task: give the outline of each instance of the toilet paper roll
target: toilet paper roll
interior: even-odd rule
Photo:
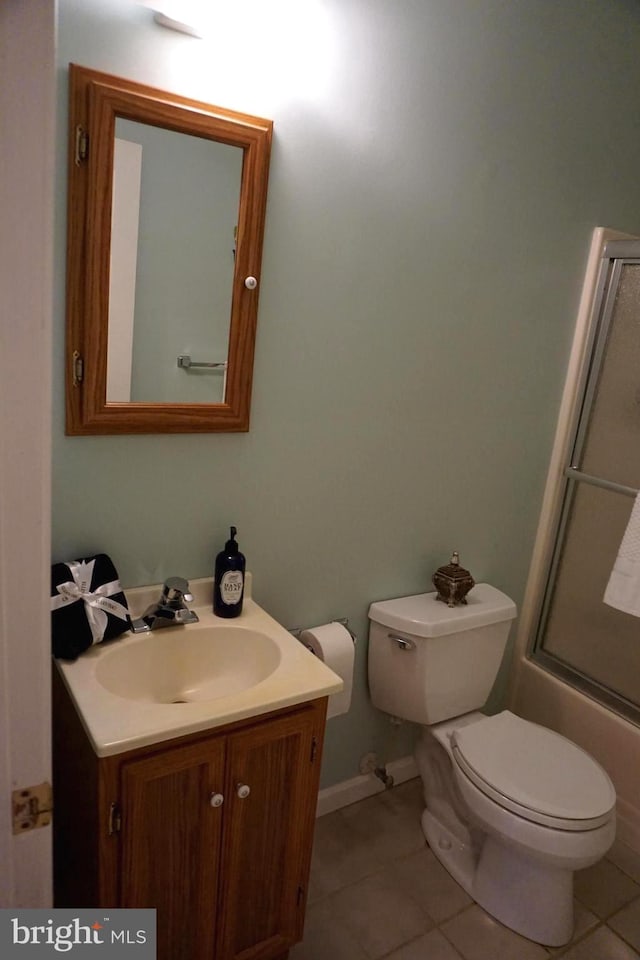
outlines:
[[[327,718],[347,713],[350,706],[353,682],[355,652],[353,639],[348,631],[341,623],[332,622],[302,631],[299,640],[342,679],[344,684],[343,690],[329,696]]]

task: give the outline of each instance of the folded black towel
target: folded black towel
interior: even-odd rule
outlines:
[[[54,657],[74,660],[94,643],[118,637],[128,629],[130,623],[126,598],[122,590],[115,566],[105,553],[71,562],[53,564],[51,570],[52,649]]]

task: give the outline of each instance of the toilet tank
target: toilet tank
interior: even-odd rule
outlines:
[[[510,598],[489,584],[476,584],[467,597],[467,604],[453,607],[437,600],[435,592],[372,603],[369,609],[370,622],[368,660],[369,690],[374,705],[386,713],[421,724],[432,724],[482,708],[487,700],[501,663],[511,624],[516,615],[516,606]]]

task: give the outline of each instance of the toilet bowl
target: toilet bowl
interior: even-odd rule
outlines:
[[[506,711],[491,717],[480,712],[500,663],[515,607],[504,594],[482,583],[468,595],[468,608],[443,608],[433,593],[374,604],[370,608],[369,680],[373,703],[390,714],[419,723],[422,728],[415,755],[423,782],[426,808],[422,816],[422,827],[430,847],[445,867],[477,903],[507,926],[534,941],[555,947],[570,941],[573,930],[573,872],[603,858],[615,837],[615,790],[605,771],[584,750],[558,734]]]
[[[426,808],[422,821],[424,833],[436,856],[476,902],[508,927],[537,942],[556,947],[570,941],[573,929],[573,872],[599,861],[606,853],[615,838],[615,791],[606,773],[590,756],[565,738],[505,711],[491,718],[477,713],[424,729],[423,738],[430,737],[443,755],[440,762],[445,777],[451,778],[458,795],[458,831],[454,832],[437,816],[437,792],[425,789]],[[430,779],[424,768],[425,760],[434,766],[433,751],[418,748],[416,756],[424,783]]]

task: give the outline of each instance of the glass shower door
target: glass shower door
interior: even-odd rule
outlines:
[[[640,483],[640,243],[619,241],[607,244],[594,307],[590,357],[585,368],[582,403],[566,461],[564,499],[539,618],[533,658],[548,669],[636,723],[640,723],[640,619],[604,604],[603,597]]]

